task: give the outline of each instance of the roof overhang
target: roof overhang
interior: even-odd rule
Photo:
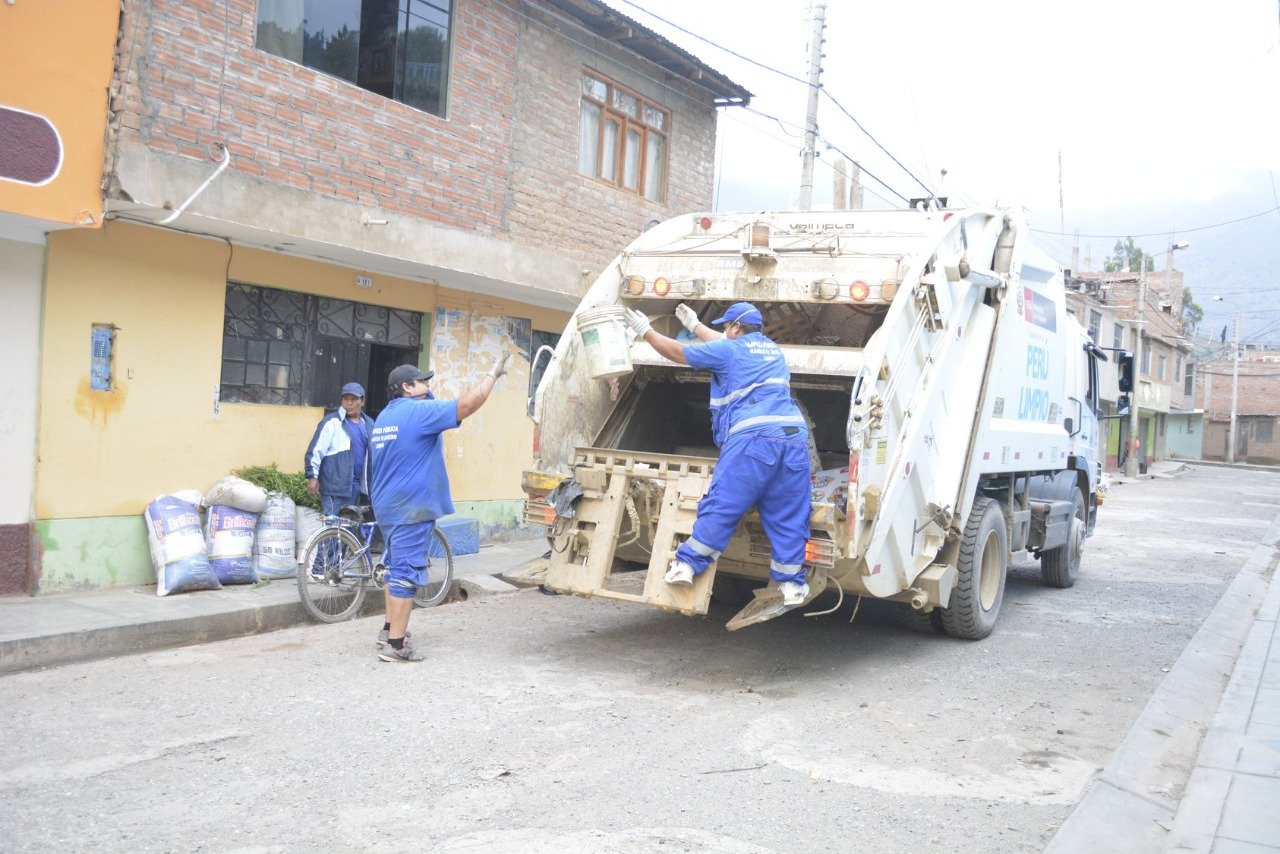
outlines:
[[[600,37],[638,55],[695,86],[708,91],[713,95],[716,106],[747,106],[752,96],[751,92],[660,35],[598,0],[543,0],[546,4],[571,16]]]

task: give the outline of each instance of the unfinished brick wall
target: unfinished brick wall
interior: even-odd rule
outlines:
[[[686,212],[711,208],[716,115],[710,94],[693,89],[652,66],[640,64],[614,46],[556,16],[533,14],[520,19],[518,70],[520,81],[510,222],[514,238],[527,241],[551,240],[556,245],[580,245],[584,267],[598,269],[645,228],[646,223]],[[671,111],[666,201],[660,204],[577,172],[582,72],[590,68]]]
[[[1237,416],[1248,415],[1280,416],[1280,354],[1271,351],[1257,352],[1242,350],[1238,377]],[[1228,354],[1203,362],[1197,366],[1196,385],[1196,407],[1204,409],[1208,417],[1229,417],[1231,407],[1233,359]]]
[[[138,140],[157,152],[215,162],[214,142],[225,142],[232,155],[231,173],[368,205],[381,210],[541,247],[598,267],[641,231],[646,221],[710,205],[715,113],[709,96],[683,97],[627,70],[629,64],[658,79],[667,73],[573,27],[558,26],[590,51],[531,21],[530,5],[485,0],[461,0],[454,4],[447,118],[437,117],[255,48],[257,0],[124,0],[112,103],[112,136]],[[605,64],[602,70],[673,110],[668,201],[661,206],[576,174],[579,80],[588,56]],[[109,139],[106,169],[111,170],[114,150]]]

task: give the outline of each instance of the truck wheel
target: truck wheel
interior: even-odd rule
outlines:
[[[942,631],[942,609],[935,607],[933,611],[926,614],[914,609],[908,604],[896,604],[896,611],[900,623],[906,630],[927,634],[936,634]]]
[[[1067,542],[1063,545],[1043,552],[1040,558],[1041,562],[1042,578],[1046,585],[1059,588],[1068,588],[1073,586],[1079,574],[1087,522],[1085,504],[1079,489],[1074,489],[1073,494],[1073,508]]]
[[[997,501],[980,495],[975,501],[964,531],[957,567],[957,582],[952,592],[949,607],[942,610],[941,619],[944,631],[951,636],[975,640],[987,637],[993,629],[1000,609],[1005,589],[1008,560],[1008,534],[1002,510]]]

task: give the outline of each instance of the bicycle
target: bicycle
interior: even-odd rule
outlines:
[[[384,588],[387,569],[381,559],[382,535],[375,520],[365,521],[371,507],[353,505],[343,508],[337,517],[328,517],[325,526],[312,535],[305,546],[303,561],[296,576],[300,598],[306,611],[320,622],[335,623],[351,619],[359,612],[369,583],[380,590]],[[434,549],[428,548],[427,565],[428,584],[415,590],[414,602],[417,607],[433,607],[443,602],[448,595],[453,577],[453,559],[450,546],[437,526],[433,531]]]

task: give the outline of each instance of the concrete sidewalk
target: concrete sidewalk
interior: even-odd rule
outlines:
[[[214,641],[277,630],[311,620],[300,603],[295,579],[276,580],[261,586],[247,585],[158,597],[154,585],[26,598],[0,598],[0,674],[36,668]],[[521,569],[546,552],[547,544],[543,538],[482,546],[477,554],[454,557],[454,599],[510,592],[518,589],[495,576]],[[365,597],[365,611],[370,614],[382,611],[382,594],[375,590]]]
[[[1280,614],[1280,519],[1276,518],[1250,557],[1152,697],[1110,761],[1089,787],[1046,850],[1050,852],[1104,851],[1119,852],[1184,851],[1207,852],[1280,850],[1280,824],[1274,816],[1280,805],[1280,639],[1276,627]],[[1196,463],[1170,462],[1159,464],[1145,478],[1168,476]]]

